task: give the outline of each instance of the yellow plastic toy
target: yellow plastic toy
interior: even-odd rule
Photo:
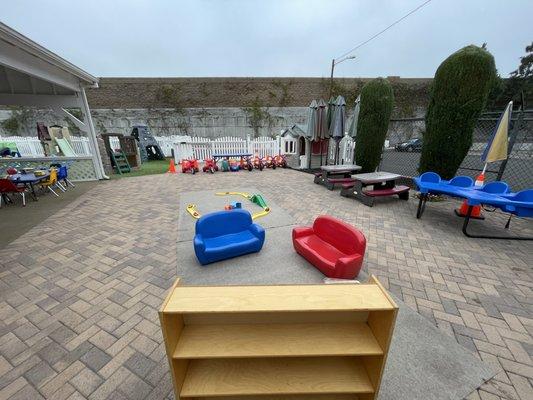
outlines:
[[[260,194],[256,194],[252,195],[248,193],[244,192],[231,192],[218,192],[215,194],[219,196],[230,195],[237,195],[241,196],[258,205],[262,208],[262,211],[257,212],[251,215],[253,220],[258,218],[263,217],[270,213],[271,209],[267,205],[264,199]],[[186,208],[187,212],[194,218],[198,220],[201,216],[200,212],[197,209],[195,204],[188,204]],[[225,209],[231,209],[226,207],[225,207]]]
[[[188,204],[186,208],[187,211],[193,218],[198,219],[201,217],[201,214],[197,211],[196,206],[195,204]]]
[[[265,216],[270,213],[270,207],[268,207],[264,199],[260,194],[256,194],[252,195],[248,193],[244,192],[231,192],[218,192],[215,194],[219,196],[228,195],[239,195],[260,206],[263,210],[259,212],[252,214],[252,220]]]

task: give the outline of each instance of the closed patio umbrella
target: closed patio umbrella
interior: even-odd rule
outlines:
[[[328,102],[327,107],[327,111],[326,120],[328,132],[328,133],[331,138],[331,133],[332,121],[335,108],[335,98],[331,97]]]
[[[311,102],[308,109],[307,128],[306,135],[311,141],[315,141],[318,139],[317,134],[318,133],[317,116],[318,105],[315,99]]]
[[[330,132],[332,137],[336,139],[340,139],[344,136],[345,128],[345,121],[346,117],[345,110],[345,99],[339,95],[335,101],[335,106],[331,122],[331,127]]]
[[[358,119],[360,108],[360,95],[356,98],[355,104],[354,111],[351,122],[348,132],[349,136],[350,136],[355,139],[357,132]]]
[[[322,165],[323,153],[323,144],[325,140],[329,139],[329,134],[327,118],[327,114],[328,110],[326,102],[322,99],[319,99],[317,105],[318,105],[317,114],[317,123],[318,139],[320,143],[320,165]]]
[[[330,134],[334,139],[336,144],[335,151],[335,164],[337,163],[338,153],[338,144],[344,135],[345,129],[345,120],[346,116],[345,111],[345,99],[339,95],[335,101],[335,106],[334,111],[332,116]]]
[[[318,108],[317,111],[317,117],[318,139],[325,139],[329,138],[329,134],[327,122],[327,105],[323,99],[319,99],[317,103]]]

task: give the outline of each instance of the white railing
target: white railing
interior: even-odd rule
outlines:
[[[89,139],[85,137],[72,137],[70,141],[73,149],[77,156],[90,156],[91,154],[89,143]]]
[[[249,138],[245,139],[232,137],[225,137],[213,139],[198,137],[182,137],[173,145],[175,162],[179,162],[184,159],[194,158],[200,160],[211,158],[213,154],[226,154],[245,153],[256,154],[262,157],[280,154],[280,138],[260,137],[253,140]]]
[[[24,137],[14,136],[4,137],[0,136],[0,142],[14,142],[16,145],[18,150],[22,157],[44,157],[45,155],[43,148],[39,139],[34,137]],[[88,138],[84,137],[72,137],[70,141],[73,149],[77,156],[86,156],[91,155]]]
[[[42,146],[40,142],[37,138],[22,137],[16,136],[10,136],[6,137],[0,137],[0,142],[13,142],[15,143],[20,154],[24,157],[43,157],[45,154]]]

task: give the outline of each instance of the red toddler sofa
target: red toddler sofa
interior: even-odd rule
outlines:
[[[366,239],[362,232],[340,220],[332,217],[324,215],[316,218],[312,227],[295,227],[292,232],[293,245],[297,253],[301,255],[324,274],[328,277],[346,279],[353,279],[359,274],[362,264],[366,247]]]

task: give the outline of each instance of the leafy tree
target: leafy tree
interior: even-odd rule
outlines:
[[[504,108],[508,101],[512,100],[516,106],[522,105],[522,93],[527,101],[533,99],[533,42],[525,48],[526,55],[520,58],[520,64],[516,70],[510,73],[508,79],[503,79],[497,77],[495,84],[489,96],[488,108],[500,111]]]
[[[365,84],[361,91],[361,102],[358,120],[355,151],[356,161],[362,168],[362,172],[371,172],[375,171],[379,164],[394,102],[394,96],[392,87],[387,79],[377,78]]]
[[[533,42],[525,48],[526,55],[520,58],[520,65],[516,70],[510,73],[509,85],[515,98],[523,92],[526,98],[530,98],[533,97]]]
[[[476,46],[470,45],[452,54],[437,69],[431,90],[430,101],[426,115],[426,131],[423,137],[423,145],[419,168],[419,172],[435,171],[445,179],[449,179],[453,177],[471,146],[473,133],[476,122],[487,101],[488,96],[496,79],[496,70],[493,56],[486,50]]]
[[[526,46],[525,50],[527,54],[520,58],[521,62],[518,68],[509,75],[513,78],[518,78],[529,79],[533,78],[533,41],[530,45]]]

